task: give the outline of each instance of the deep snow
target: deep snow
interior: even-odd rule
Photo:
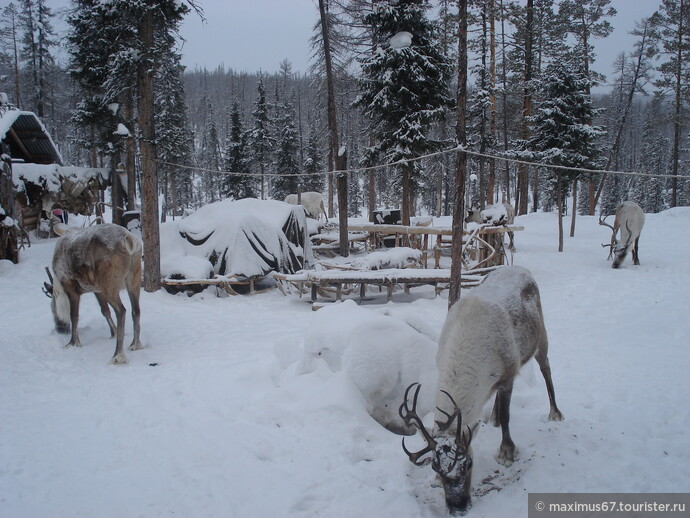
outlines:
[[[446,516],[441,488],[435,486],[432,468],[412,466],[400,446],[400,438],[382,427],[367,414],[373,384],[388,367],[386,356],[400,332],[386,333],[366,322],[388,317],[424,335],[424,350],[432,350],[446,314],[447,291],[434,300],[432,288],[412,288],[410,296],[398,291],[386,305],[385,293],[357,309],[374,313],[375,319],[359,317],[349,304],[331,308],[333,327],[303,299],[273,291],[262,295],[218,298],[212,290],[194,296],[142,293],[142,351],[128,352],[128,366],[109,366],[113,344],[93,296],[83,297],[80,324],[82,348],[63,349],[68,337],[54,333],[48,301],[40,291],[56,240],[39,240],[22,252],[20,265],[0,265],[0,517],[259,517]],[[550,343],[550,357],[557,400],[566,420],[547,423],[548,401],[543,381],[533,361],[526,365],[514,388],[510,426],[520,457],[509,469],[495,462],[501,432],[485,423],[472,441],[475,455],[471,517],[526,517],[528,492],[690,492],[690,464],[688,395],[690,391],[690,267],[690,208],[680,208],[648,216],[640,241],[640,266],[633,266],[629,256],[621,270],[612,270],[600,243],[608,243],[611,234],[592,217],[579,217],[576,237],[565,239],[565,253],[557,253],[555,215],[539,213],[515,219],[526,230],[516,234],[515,263],[529,268],[539,284]],[[335,363],[319,356],[319,345],[341,344],[344,362]],[[362,359],[364,338],[378,356],[369,363]],[[406,442],[411,449],[421,440],[411,437]],[[350,331],[355,343],[342,345]],[[126,343],[132,331],[128,320]]]

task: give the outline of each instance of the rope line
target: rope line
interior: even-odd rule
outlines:
[[[623,175],[632,176],[662,178],[681,178],[690,179],[690,176],[682,175],[646,173],[626,171],[602,170],[546,164],[495,154],[482,153],[466,149],[461,146],[456,147],[427,154],[407,159],[403,159],[379,165],[358,167],[341,170],[326,171],[311,173],[257,173],[247,173],[217,170],[193,166],[183,165],[149,157],[142,157],[142,159],[153,160],[158,163],[184,169],[207,173],[235,176],[259,177],[263,176],[272,177],[296,177],[326,175],[341,175],[374,170],[410,163],[445,154],[463,152],[471,156],[481,158],[498,160],[540,168],[553,169],[558,173],[562,171],[598,174]]]

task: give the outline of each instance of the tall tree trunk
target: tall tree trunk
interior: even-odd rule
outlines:
[[[559,170],[557,173],[557,199],[558,221],[558,252],[563,252],[563,207],[562,184],[562,175]]]
[[[127,210],[136,210],[136,185],[135,144],[133,136],[128,136],[125,142],[125,167],[127,174]],[[130,132],[134,129],[132,126],[134,118],[133,114],[134,110],[134,101],[132,89],[127,89],[123,115],[125,120],[129,126]]]
[[[492,145],[495,141],[497,130],[495,89],[496,87],[496,49],[495,26],[495,0],[489,0],[489,6],[488,10],[489,18],[489,29],[490,39],[489,43],[490,61],[490,86],[489,84],[490,94],[489,117],[490,127],[489,131],[491,139]],[[492,157],[489,161],[488,199],[490,204],[494,203],[496,178],[496,161]]]
[[[347,174],[343,173],[336,176],[337,185],[339,228],[339,239],[340,255],[343,257],[349,257],[348,223],[347,219],[348,217],[347,209],[348,203],[348,189]],[[347,167],[347,155],[345,153],[337,155],[336,166],[338,170],[345,170]]]
[[[405,226],[410,226],[411,204],[411,168],[409,164],[404,164],[401,169],[402,175],[402,192],[401,215],[401,224]]]
[[[144,280],[143,284],[145,291],[152,292],[160,289],[160,239],[158,201],[158,181],[155,142],[154,107],[154,66],[152,54],[154,49],[154,30],[153,13],[148,1],[145,5],[146,11],[138,23],[138,35],[144,49],[144,55],[140,58],[137,68],[137,83],[139,94],[138,110],[141,135],[140,149],[141,153],[142,183],[142,235],[144,247]]]
[[[503,109],[503,115],[502,119],[504,152],[509,151],[508,120],[508,111],[507,107],[508,101],[508,90],[509,92],[507,77],[506,39],[505,22],[503,0],[500,0],[501,19],[502,59],[501,63],[503,87],[502,91]],[[505,160],[505,178],[506,202],[511,203],[510,178],[510,162]]]
[[[452,249],[451,254],[452,262],[448,304],[449,308],[460,299],[462,259],[462,240],[463,236],[465,185],[467,162],[466,152],[458,152],[455,176],[455,185],[453,215]],[[457,145],[466,146],[466,113],[467,91],[467,62],[468,58],[467,45],[467,0],[458,0],[459,16],[458,45],[457,121],[456,130]]]
[[[672,156],[672,175],[674,175],[671,181],[672,187],[670,206],[677,207],[677,193],[680,152],[681,124],[683,101],[682,103],[683,83],[683,72],[682,68],[683,60],[683,38],[685,30],[684,24],[685,6],[685,0],[680,0],[679,11],[679,26],[677,34],[676,80],[675,93],[674,120],[673,119],[674,131],[674,140]]]
[[[369,170],[368,173],[368,203],[369,221],[374,223],[374,212],[376,209],[376,192],[375,188],[376,174],[375,170]]]
[[[577,201],[578,197],[577,193],[578,185],[578,181],[576,177],[573,182],[572,197],[573,195],[572,206],[571,222],[570,231],[570,237],[574,237],[575,233],[576,220],[577,208]]]
[[[324,56],[326,72],[327,90],[327,111],[330,139],[330,155],[332,159],[330,163],[334,170],[338,169],[338,156],[339,151],[336,104],[334,82],[334,76],[332,62],[329,32],[329,27],[326,12],[325,0],[319,0],[319,8],[324,49]],[[329,175],[328,180],[328,195],[329,217],[333,217],[333,175]],[[339,211],[347,211],[347,202],[344,207],[339,207]],[[344,224],[348,225],[346,219]]]
[[[525,69],[524,78],[525,84],[523,98],[522,131],[522,138],[526,141],[529,137],[529,128],[527,118],[531,115],[532,109],[531,89],[530,82],[532,78],[532,61],[533,31],[533,4],[534,0],[527,0],[527,7],[526,33],[525,50]],[[528,167],[521,163],[518,167],[518,191],[517,195],[519,200],[517,214],[522,215],[527,214],[528,202],[528,182],[529,174]]]

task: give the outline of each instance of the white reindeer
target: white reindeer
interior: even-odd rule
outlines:
[[[129,350],[140,349],[140,313],[139,298],[141,282],[141,268],[142,248],[140,240],[119,225],[104,224],[80,229],[69,229],[56,243],[52,264],[55,277],[47,270],[51,283],[44,283],[45,291],[51,298],[51,305],[56,331],[67,334],[71,330],[71,340],[65,347],[82,345],[77,334],[80,297],[84,293],[93,292],[108,323],[112,337],[116,335],[116,349],[110,364],[128,363],[123,348],[126,311],[118,293],[126,287],[130,299],[134,329],[134,337]],[[108,305],[113,306],[116,316],[117,328],[113,322]]]
[[[617,209],[615,215],[614,225],[612,226],[604,222],[607,216],[603,218],[600,215],[599,224],[611,228],[612,232],[611,243],[608,245],[602,244],[603,247],[610,247],[609,260],[614,254],[613,268],[618,269],[626,258],[628,251],[632,249],[633,261],[634,265],[640,265],[638,252],[639,238],[645,219],[644,213],[640,206],[634,202],[630,201],[624,201]],[[620,229],[620,239],[617,239],[617,234]]]
[[[515,460],[515,446],[509,433],[509,409],[514,379],[522,366],[534,356],[545,379],[550,405],[549,420],[562,420],[562,414],[556,405],[547,352],[548,344],[537,284],[526,269],[519,267],[504,267],[491,273],[481,285],[475,288],[450,309],[441,334],[437,359],[439,374],[436,415],[436,425],[433,432],[427,431],[415,409],[421,385],[413,384],[408,387],[404,401],[400,408],[400,415],[408,426],[412,425],[421,432],[427,443],[426,447],[415,453],[408,451],[403,440],[403,448],[413,463],[420,465],[427,461],[422,457],[431,452],[432,467],[439,475],[444,489],[446,503],[451,513],[465,514],[471,506],[471,486],[472,452],[470,445],[482,408],[495,391],[496,397],[493,412],[494,425],[502,427],[502,440],[497,457],[499,463],[508,466]],[[409,392],[416,386],[411,408],[409,402]]]
[[[298,203],[298,194],[290,194],[285,198],[284,202],[294,205],[298,205],[300,204],[304,207],[308,217],[319,220],[322,212],[327,222],[328,218],[325,210],[322,193],[317,192],[303,192],[300,196],[300,203]]]

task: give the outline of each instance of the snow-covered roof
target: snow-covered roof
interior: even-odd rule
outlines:
[[[61,154],[40,119],[32,112],[9,108],[11,109],[2,108],[0,112],[0,140],[7,142],[10,147],[10,154],[13,159],[19,159],[28,163],[47,164],[57,163],[61,165],[63,161]]]

